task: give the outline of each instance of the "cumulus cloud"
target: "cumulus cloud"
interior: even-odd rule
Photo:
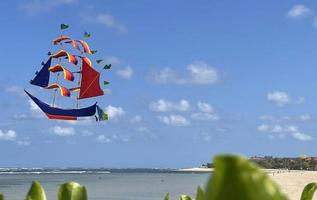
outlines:
[[[206,113],[200,112],[198,113],[193,113],[192,112],[191,117],[193,120],[206,121],[214,121],[219,120],[219,117],[214,113]]]
[[[131,123],[140,123],[142,120],[141,116],[137,115],[135,116],[129,120]]]
[[[112,134],[114,135],[108,136],[102,135],[98,135],[96,139],[98,141],[96,142],[105,143],[120,142],[128,142],[130,140],[129,137],[122,135]]]
[[[17,133],[13,130],[10,130],[6,131],[0,130],[0,142],[1,140],[4,141],[8,141],[16,143],[18,145],[29,146],[31,143],[28,138],[24,138],[22,139],[18,138],[18,137]]]
[[[75,3],[78,1],[76,0],[32,0],[25,2],[26,3],[20,5],[20,9],[24,10],[27,14],[33,15],[37,14],[44,13],[48,12],[58,7],[66,5],[70,5]]]
[[[279,106],[285,106],[283,105],[288,104],[292,101],[291,100],[288,94],[284,92],[276,91],[275,92],[271,92],[267,94],[267,100],[272,102]]]
[[[51,128],[50,131],[52,133],[59,136],[71,136],[76,134],[75,131],[76,130],[72,127],[67,127],[55,126]]]
[[[300,115],[299,118],[301,121],[307,121],[311,120],[311,116],[308,114],[302,114],[304,115]]]
[[[108,64],[117,65],[121,63],[122,63],[121,59],[115,56],[105,56],[104,58],[104,62]]]
[[[9,86],[11,87],[6,87],[5,90],[5,92],[13,94],[17,96],[24,97],[25,95],[23,88],[19,86]]]
[[[216,83],[219,79],[219,75],[216,69],[205,62],[203,61],[194,61],[194,62],[188,65],[186,69],[187,74],[184,76],[179,75],[179,74],[170,68],[166,68],[162,69],[159,73],[154,73],[151,78],[156,82],[158,83],[165,84],[171,83],[172,84],[177,84],[181,85],[185,84],[200,85],[205,85],[212,84]]]
[[[257,127],[257,129],[258,131],[266,133],[269,133],[269,137],[273,140],[276,136],[280,138],[284,138],[288,135],[290,135],[295,139],[302,141],[309,141],[313,140],[313,137],[300,131],[298,127],[293,125],[280,125],[276,124],[272,125],[264,124],[262,124]]]
[[[176,126],[186,126],[190,124],[190,122],[184,117],[180,115],[170,115],[168,116],[158,116],[158,119],[163,123],[167,125]]]
[[[309,135],[299,132],[294,132],[293,135],[293,137],[301,141],[311,141],[313,138]]]
[[[204,102],[200,102],[200,100],[197,104],[197,107],[200,112],[193,113],[192,112],[191,117],[193,120],[206,121],[214,121],[219,120],[219,116],[215,113],[215,109],[209,104]]]
[[[83,136],[92,136],[94,133],[92,131],[88,130],[83,130],[82,133]]]
[[[16,132],[12,130],[4,131],[0,130],[0,140],[11,141],[12,141],[16,140],[17,136]]]
[[[116,75],[124,79],[130,79],[133,75],[133,70],[131,66],[128,66],[126,67],[116,71]]]
[[[100,135],[97,137],[97,141],[101,143],[110,143],[111,141],[112,140],[104,135]]]
[[[109,105],[109,107],[108,105],[105,109],[105,114],[106,112],[109,116],[109,119],[117,120],[125,114],[125,110],[124,112],[123,108],[119,107],[117,107]]]
[[[81,21],[84,23],[92,23],[104,25],[105,27],[114,29],[120,32],[125,32],[127,31],[125,26],[118,22],[111,14],[105,13],[96,13],[90,12],[88,13],[82,13],[81,16]]]
[[[45,115],[39,107],[30,99],[28,100],[29,108],[31,112],[32,117],[38,118],[42,118],[46,116]]]
[[[313,15],[313,14],[312,10],[305,6],[301,4],[299,4],[292,6],[292,8],[287,12],[287,16],[291,18],[301,18],[306,16]]]
[[[200,100],[197,104],[198,109],[202,112],[212,113],[214,112],[214,108],[209,104],[204,102],[200,102]]]
[[[275,91],[273,92],[269,92],[267,95],[267,100],[277,105],[278,106],[282,107],[288,104],[294,103],[295,104],[301,104],[305,102],[305,98],[303,97],[299,97],[296,99],[290,97],[286,92],[279,91]]]
[[[149,106],[150,110],[157,112],[165,112],[176,111],[180,111],[184,112],[189,110],[190,109],[190,105],[188,101],[183,99],[178,102],[174,102],[165,100],[163,99],[159,99],[159,100],[152,102],[151,102]]]

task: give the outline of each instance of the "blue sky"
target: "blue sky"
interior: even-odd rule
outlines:
[[[316,155],[317,129],[316,121],[317,83],[316,79],[317,71],[317,5],[309,1],[232,1],[139,1],[26,0],[22,1],[1,1],[0,23],[2,28],[0,41],[1,47],[0,104],[1,108],[0,125],[0,166],[47,167],[79,166],[84,167],[181,167],[196,166],[208,161],[217,153],[237,153],[247,155],[297,156],[301,154]],[[59,26],[63,22],[71,25],[65,34],[79,39],[86,30],[93,35],[87,40],[92,49],[99,50],[92,60],[101,58],[113,65],[112,70],[102,73],[102,80],[108,80],[111,84],[103,87],[107,95],[96,99],[112,118],[108,122],[96,123],[91,118],[73,122],[47,120],[30,102],[23,89],[31,91],[43,101],[51,102],[52,92],[31,86],[29,81],[47,58],[47,52],[57,50],[50,41],[60,35]],[[70,100],[59,96],[56,103],[60,106],[68,105]],[[81,105],[88,105],[94,101],[84,100]]]

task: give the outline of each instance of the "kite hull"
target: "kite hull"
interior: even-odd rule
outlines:
[[[88,107],[77,109],[64,109],[53,107],[41,101],[37,98],[32,95],[25,90],[26,93],[42,111],[46,114],[49,119],[68,120],[77,120],[78,117],[86,117],[95,115],[96,111],[96,103],[93,105]]]

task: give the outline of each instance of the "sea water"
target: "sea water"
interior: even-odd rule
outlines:
[[[169,192],[172,199],[179,199],[180,194],[185,194],[194,196],[198,185],[203,186],[205,185],[210,174],[208,173],[180,173],[171,171],[153,170],[132,171],[118,170],[113,170],[113,172],[105,171],[100,171],[96,172],[92,171],[53,171],[31,171],[24,172],[10,171],[0,172],[0,193],[4,194],[6,200],[23,200],[33,180],[37,180],[41,183],[45,190],[47,198],[49,200],[57,199],[57,191],[60,184],[70,181],[74,181],[86,186],[89,200],[163,200],[165,194]]]

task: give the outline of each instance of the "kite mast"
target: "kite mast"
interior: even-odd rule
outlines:
[[[56,106],[55,105],[56,99],[57,87],[54,91],[53,98],[52,107]],[[66,29],[63,25],[61,25],[60,30],[60,34],[61,38],[63,34],[63,30]],[[58,84],[60,74],[61,73],[57,72],[56,83]],[[62,49],[63,44],[61,43],[59,43],[59,50],[63,50]],[[58,59],[58,64],[61,64],[62,61],[61,60],[63,59],[59,58]]]

